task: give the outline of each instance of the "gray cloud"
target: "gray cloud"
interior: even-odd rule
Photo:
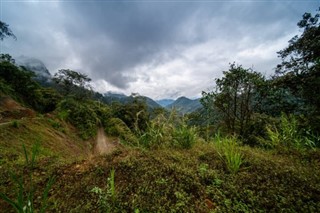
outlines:
[[[35,2],[14,2],[4,1],[2,5],[1,19],[8,23],[18,38],[17,42],[9,40],[1,43],[1,52],[8,52],[14,56],[25,55],[38,58],[44,62],[52,73],[59,69],[68,68],[86,73],[93,78],[96,88],[100,91],[115,90],[128,93],[136,92],[158,98],[182,95],[195,97],[213,84],[213,78],[221,76],[223,70],[228,69],[228,63],[235,61],[246,66],[252,66],[264,73],[271,73],[278,62],[276,52],[287,45],[288,38],[298,33],[296,24],[304,12],[308,11],[313,12],[318,6],[316,1],[299,2],[277,1],[268,2],[262,1],[207,1],[199,2],[167,1],[163,2],[157,1],[146,2],[110,1],[105,2],[101,1]]]

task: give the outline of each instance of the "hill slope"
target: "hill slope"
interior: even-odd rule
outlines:
[[[23,159],[23,151],[22,143],[30,150],[34,143],[39,142],[42,148],[45,153],[45,157],[59,156],[63,159],[76,159],[90,155],[90,143],[86,143],[77,136],[77,130],[73,127],[49,114],[42,116],[36,116],[36,113],[32,110],[21,106],[12,99],[6,98],[6,101],[0,101],[0,115],[2,118],[0,121],[0,147],[2,160],[6,161],[6,159],[13,155],[20,159]]]
[[[179,112],[184,114],[186,113],[190,113],[202,107],[201,103],[200,103],[199,99],[192,100],[185,97],[181,97],[179,98],[171,104],[170,104],[165,108],[170,109],[174,108]]]
[[[75,128],[51,115],[47,114],[42,116],[11,118],[6,116],[7,122],[0,124],[0,166],[2,170],[0,174],[0,191],[14,199],[16,195],[16,184],[10,177],[9,173],[13,171],[20,177],[29,180],[31,172],[35,188],[34,201],[35,208],[39,209],[44,189],[49,178],[55,176],[55,181],[50,191],[47,212],[136,212],[201,212],[247,212],[253,209],[262,212],[320,212],[320,166],[319,161],[320,153],[318,149],[301,152],[287,150],[269,151],[257,148],[245,147],[239,148],[244,159],[238,172],[234,173],[230,172],[225,156],[221,154],[219,143],[204,143],[200,138],[191,149],[181,149],[166,147],[152,150],[123,145],[113,147],[113,151],[99,156],[91,156],[95,141],[83,141],[77,136]],[[29,164],[24,163],[24,153],[22,144],[26,145],[27,152],[31,154],[32,146],[36,143],[40,143],[40,154],[32,170]],[[12,212],[12,208],[0,198],[0,209],[6,212]],[[26,181],[23,185],[27,191],[30,182]],[[19,104],[15,103],[17,109]]]

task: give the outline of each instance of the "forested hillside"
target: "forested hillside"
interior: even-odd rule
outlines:
[[[138,94],[129,96],[110,94],[103,95],[93,90],[90,76],[70,69],[61,69],[52,76],[45,74],[48,81],[44,85],[38,69],[46,70],[38,60],[18,64],[9,54],[1,54],[0,65],[0,183],[0,212],[217,212],[320,212],[320,94],[320,25],[319,12],[314,15],[306,12],[298,24],[301,34],[292,38],[286,48],[279,50],[278,55],[282,60],[271,77],[265,76],[259,71],[231,62],[228,70],[223,71],[223,75],[212,82],[214,90],[204,91],[200,100],[191,100],[184,97],[163,109],[152,100]],[[15,36],[7,24],[0,21],[0,42]],[[185,107],[182,115],[174,108]]]

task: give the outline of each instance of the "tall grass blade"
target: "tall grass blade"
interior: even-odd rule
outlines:
[[[113,168],[110,172],[109,183],[110,191],[112,202],[114,202],[116,197],[115,186],[115,171]]]
[[[40,211],[40,213],[46,212],[45,211],[48,205],[47,203],[48,199],[48,196],[49,192],[52,187],[52,186],[55,181],[55,177],[50,177],[46,185],[46,187],[43,194],[42,205]]]
[[[40,150],[40,142],[37,140],[34,144],[32,148],[31,163],[31,167],[33,170],[35,162],[35,161],[38,154]]]
[[[27,153],[25,145],[23,143],[23,149],[26,162],[27,165],[29,165],[29,162],[28,153]]]
[[[0,198],[7,202],[9,204],[16,210],[18,211],[16,212],[23,212],[23,209],[21,208],[21,204],[20,206],[17,202],[15,202],[7,196],[4,194],[0,192]]]

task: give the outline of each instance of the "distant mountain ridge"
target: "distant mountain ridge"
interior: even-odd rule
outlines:
[[[170,110],[174,108],[179,112],[184,114],[186,113],[190,113],[202,107],[201,102],[200,104],[200,99],[196,99],[194,100],[187,98],[183,96],[183,97],[178,98],[177,100],[165,107]]]
[[[148,97],[144,96],[139,96],[144,99],[145,99],[146,103],[147,104],[149,108],[153,109],[162,107],[168,110],[172,110],[174,108],[180,113],[184,114],[193,112],[202,107],[201,102],[200,104],[200,99],[197,99],[193,100],[185,97],[181,97],[175,100],[171,99],[163,99],[155,101],[152,99]],[[113,102],[118,102],[124,104],[129,103],[133,100],[133,96],[128,96],[124,94],[115,93],[111,92],[108,92],[103,94],[103,101],[109,104]]]
[[[113,102],[118,102],[124,104],[132,102],[134,98],[133,96],[127,96],[123,94],[108,92],[103,94],[103,99],[106,103],[110,104]],[[145,99],[146,103],[147,104],[149,108],[153,109],[157,108],[161,108],[162,106],[157,103],[157,102],[150,98],[145,96],[139,96],[140,98]]]
[[[157,103],[163,107],[165,107],[171,104],[176,100],[173,99],[159,99],[161,100],[156,100]]]

